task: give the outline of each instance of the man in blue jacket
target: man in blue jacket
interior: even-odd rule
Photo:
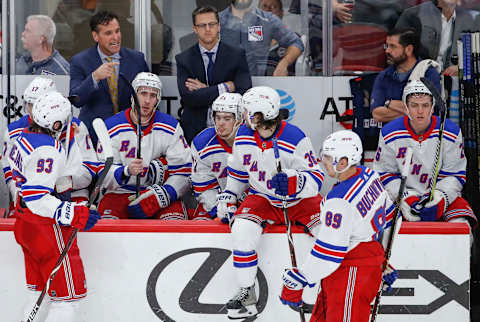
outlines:
[[[123,74],[130,82],[140,72],[149,70],[144,58],[143,53],[121,46],[121,33],[117,15],[107,11],[100,11],[91,18],[90,23],[93,38],[97,45],[81,52],[72,57],[70,75],[70,95],[80,96],[75,105],[81,108],[79,117],[85,124],[89,130],[94,145],[96,145],[97,138],[92,128],[92,120],[98,117],[105,119],[129,107],[131,94],[128,84],[119,76]]]

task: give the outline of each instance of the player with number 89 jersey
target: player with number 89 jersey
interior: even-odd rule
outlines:
[[[322,160],[329,176],[334,177],[339,181],[323,199],[321,205],[320,225],[316,233],[316,242],[301,267],[286,270],[283,276],[284,285],[281,297],[282,303],[294,306],[302,305],[302,293],[305,286],[312,286],[321,280],[321,289],[310,321],[351,321],[364,322],[368,321],[371,303],[379,288],[382,276],[382,265],[385,259],[384,249],[378,240],[379,236],[392,221],[395,207],[381,183],[378,174],[369,168],[358,165],[362,157],[362,144],[359,137],[354,132],[343,130],[329,135],[323,143]]]

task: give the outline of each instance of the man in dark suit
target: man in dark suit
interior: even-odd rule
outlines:
[[[106,11],[101,11],[91,17],[90,24],[93,38],[97,45],[83,51],[72,57],[70,64],[70,95],[80,96],[75,105],[81,108],[79,117],[86,125],[89,130],[93,142],[96,146],[97,137],[92,128],[92,120],[98,117],[105,119],[130,106],[131,91],[119,74],[123,74],[130,82],[140,72],[149,70],[144,58],[143,53],[121,46],[121,34],[117,16],[113,13]]]
[[[224,92],[234,92],[242,94],[252,85],[244,50],[230,46],[218,40],[220,27],[217,9],[209,6],[203,6],[195,9],[192,14],[193,29],[198,38],[198,43],[176,56],[177,70],[177,83],[181,99],[183,110],[181,121],[185,136],[189,143],[201,131],[207,127],[207,117],[209,108],[215,99]]]

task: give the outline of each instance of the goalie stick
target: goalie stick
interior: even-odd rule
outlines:
[[[438,141],[435,153],[434,164],[433,172],[429,184],[429,198],[425,201],[433,201],[434,193],[437,181],[440,168],[440,163],[442,146],[447,110],[445,103],[436,87],[428,78],[422,77],[420,79],[425,86],[429,89],[436,101],[439,105],[440,121],[440,125],[438,135]]]
[[[289,220],[288,213],[286,196],[283,196],[282,208],[284,216],[284,219],[286,227],[287,238],[289,247],[291,262],[293,268],[297,268],[297,264],[296,257],[291,229],[291,221]],[[278,143],[276,136],[272,140],[274,152],[275,159],[277,163],[277,170],[279,174],[282,170],[279,153]],[[303,305],[299,307],[299,311],[300,317],[301,322],[305,322],[305,313]]]
[[[372,309],[371,317],[370,321],[375,322],[377,317],[379,308],[380,300],[382,295],[383,289],[385,283],[383,279],[383,275],[388,267],[388,263],[391,256],[394,240],[397,234],[397,227],[400,228],[401,218],[398,214],[401,202],[405,189],[406,185],[406,181],[409,170],[412,157],[412,149],[409,147],[407,147],[405,159],[405,162],[401,171],[401,182],[398,195],[396,201],[394,212],[391,229],[391,234],[389,237],[385,252],[385,260],[383,264],[382,271],[382,278],[379,289],[376,296]]]
[[[109,135],[104,123],[101,119],[97,118],[93,121],[93,127],[98,137],[98,141],[101,145],[103,149],[103,153],[106,159],[102,173],[97,181],[94,189],[88,200],[87,207],[91,207],[94,201],[98,195],[102,184],[106,175],[113,164],[113,155],[111,143]],[[35,318],[52,281],[55,277],[60,268],[65,257],[73,244],[79,230],[78,228],[75,228],[69,238],[55,265],[51,272],[41,293],[28,317],[27,322],[33,322]]]
[[[136,157],[137,159],[141,159],[141,138],[142,134],[141,123],[141,119],[140,106],[137,95],[133,87],[130,82],[123,73],[119,73],[120,78],[121,78],[125,81],[129,88],[133,96],[137,120],[136,128],[137,136],[137,144]],[[136,198],[138,198],[140,194],[140,174],[137,174],[136,179]]]

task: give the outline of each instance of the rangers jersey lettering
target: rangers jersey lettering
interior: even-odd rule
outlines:
[[[204,206],[205,210],[209,211],[214,207],[216,200],[216,196],[219,190],[223,191],[226,185],[227,177],[227,161],[232,152],[232,148],[227,145],[216,133],[214,128],[212,127],[204,130],[194,138],[191,149],[193,158],[192,181],[194,192],[197,199]]]
[[[423,135],[416,135],[410,126],[408,117],[404,116],[389,123],[382,129],[380,136],[379,143],[373,168],[380,173],[381,180],[393,199],[397,198],[400,182],[400,170],[403,164],[407,147],[411,147],[413,152],[411,169],[406,182],[407,189],[414,190],[418,196],[427,193],[434,169],[435,153],[438,143],[440,120],[436,116],[432,116],[432,122]],[[449,202],[453,202],[461,193],[462,188],[466,180],[466,159],[464,155],[462,134],[458,126],[454,123],[447,119],[445,125],[439,167],[439,174],[436,189],[443,191],[446,195]]]
[[[335,185],[322,201],[321,206],[321,224],[317,233],[317,239],[301,271],[305,274],[308,281],[318,281],[333,273],[340,265],[347,254],[363,242],[377,241],[384,229],[390,226],[393,218],[395,206],[380,181],[380,177],[375,171],[363,166],[359,166],[355,175]]]
[[[169,176],[164,185],[171,196],[171,203],[186,192],[189,186],[189,177],[191,173],[191,157],[190,148],[184,139],[183,132],[177,121],[169,115],[156,111],[149,125],[142,129],[141,151],[144,167],[140,182],[142,190],[146,188],[146,176],[151,160],[164,156],[168,165]],[[136,176],[124,177],[124,170],[136,156],[137,142],[136,126],[130,118],[130,108],[111,117],[105,121],[112,143],[114,158],[114,165],[105,179],[107,192],[128,193],[136,192]],[[101,154],[101,146],[98,150]]]
[[[72,196],[88,198],[88,192],[87,188],[97,171],[99,165],[95,151],[92,146],[91,140],[86,127],[78,118],[73,117],[72,124],[76,124],[77,130],[75,132],[72,125],[71,130],[67,163],[65,171],[61,176],[72,176],[73,189]],[[25,128],[29,127],[31,123],[31,119],[27,114],[17,121],[10,123],[4,137],[4,154],[23,132]],[[12,180],[12,172],[9,165],[8,160],[4,157],[2,164],[6,182],[9,188],[12,197],[15,199],[17,191],[15,184]],[[64,148],[66,145],[65,141],[66,135],[67,127],[66,125],[60,137],[60,141]]]
[[[61,144],[49,135],[29,132],[26,128],[10,146],[6,154],[12,172],[13,178],[20,195],[31,211],[37,215],[44,217],[53,218],[55,212],[61,201],[50,194],[54,191],[56,179],[65,172],[66,162],[66,153]]]
[[[277,163],[274,153],[272,140],[262,140],[258,133],[243,125],[239,129],[234,143],[233,154],[228,164],[228,178],[225,190],[233,191],[238,197],[250,185],[250,194],[258,194],[268,199],[275,207],[281,207],[283,199],[274,193],[271,183],[272,177],[277,173],[276,168]],[[283,120],[275,135],[277,139],[282,169],[295,169],[305,174],[304,188],[296,195],[287,197],[288,206],[298,203],[301,199],[316,196],[319,192],[323,183],[324,176],[317,163],[310,140],[299,128]]]

